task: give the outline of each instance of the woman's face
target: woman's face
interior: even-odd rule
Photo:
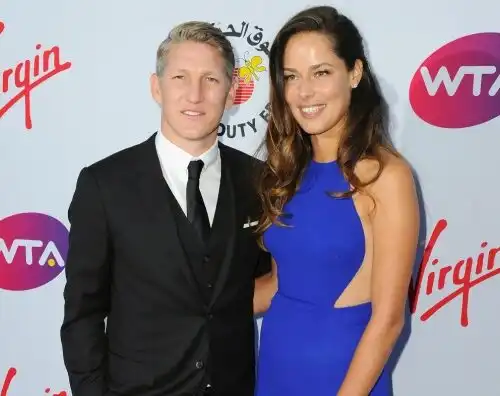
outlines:
[[[334,53],[331,41],[323,34],[314,32],[298,33],[288,41],[284,54],[285,99],[295,119],[304,131],[311,135],[316,135],[336,131],[342,128],[346,120],[351,97],[351,91],[358,83],[361,76],[360,61],[350,73],[343,60]]]

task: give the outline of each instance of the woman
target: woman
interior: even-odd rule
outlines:
[[[268,156],[260,187],[264,213],[259,226],[263,245],[273,255],[273,273],[256,284],[255,307],[257,312],[267,311],[262,323],[256,396],[387,396],[391,393],[388,374],[384,368],[404,324],[406,298],[418,241],[419,211],[411,169],[389,143],[382,96],[366,58],[360,33],[351,21],[329,6],[309,8],[295,16],[279,31],[270,51],[271,113],[265,142]]]

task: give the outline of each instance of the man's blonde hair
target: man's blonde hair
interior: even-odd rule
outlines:
[[[199,43],[205,43],[214,47],[220,52],[226,64],[226,74],[229,81],[232,81],[234,66],[235,68],[235,57],[232,45],[222,31],[211,24],[206,22],[196,21],[190,21],[178,25],[171,30],[167,38],[158,46],[156,61],[156,74],[160,77],[163,75],[166,64],[169,49],[172,44],[178,44],[187,41],[191,41]]]

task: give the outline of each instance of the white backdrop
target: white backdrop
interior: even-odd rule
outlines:
[[[266,42],[271,42],[279,26],[296,11],[315,3],[302,0],[237,2],[191,0],[172,7],[160,0],[135,2],[90,0],[74,2],[55,0],[1,1],[0,27],[0,396],[70,395],[61,353],[59,333],[63,310],[64,262],[67,246],[67,211],[79,169],[113,152],[146,139],[159,125],[159,113],[149,94],[148,78],[154,67],[156,48],[173,25],[189,19],[209,20],[231,34],[243,68],[246,62],[264,67],[249,84],[247,98],[228,113],[220,130],[222,141],[253,155],[264,134],[268,88]],[[392,109],[394,140],[414,167],[420,183],[425,214],[421,249],[427,246],[416,285],[409,333],[402,338],[402,351],[395,354],[394,391],[395,396],[500,396],[499,358],[500,354],[500,311],[495,305],[500,296],[500,246],[498,203],[500,192],[495,171],[499,169],[500,115],[500,3],[487,0],[422,0],[415,2],[380,0],[376,2],[339,0],[334,4],[353,18],[366,38],[369,55]]]

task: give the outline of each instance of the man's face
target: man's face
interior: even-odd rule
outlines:
[[[163,133],[177,141],[197,141],[212,140],[212,134],[216,133],[225,109],[230,108],[233,102],[236,86],[228,77],[226,71],[226,63],[221,53],[214,47],[208,44],[189,41],[177,44],[172,44],[166,56],[166,65],[162,76],[153,75],[151,79],[152,95],[161,108]]]

